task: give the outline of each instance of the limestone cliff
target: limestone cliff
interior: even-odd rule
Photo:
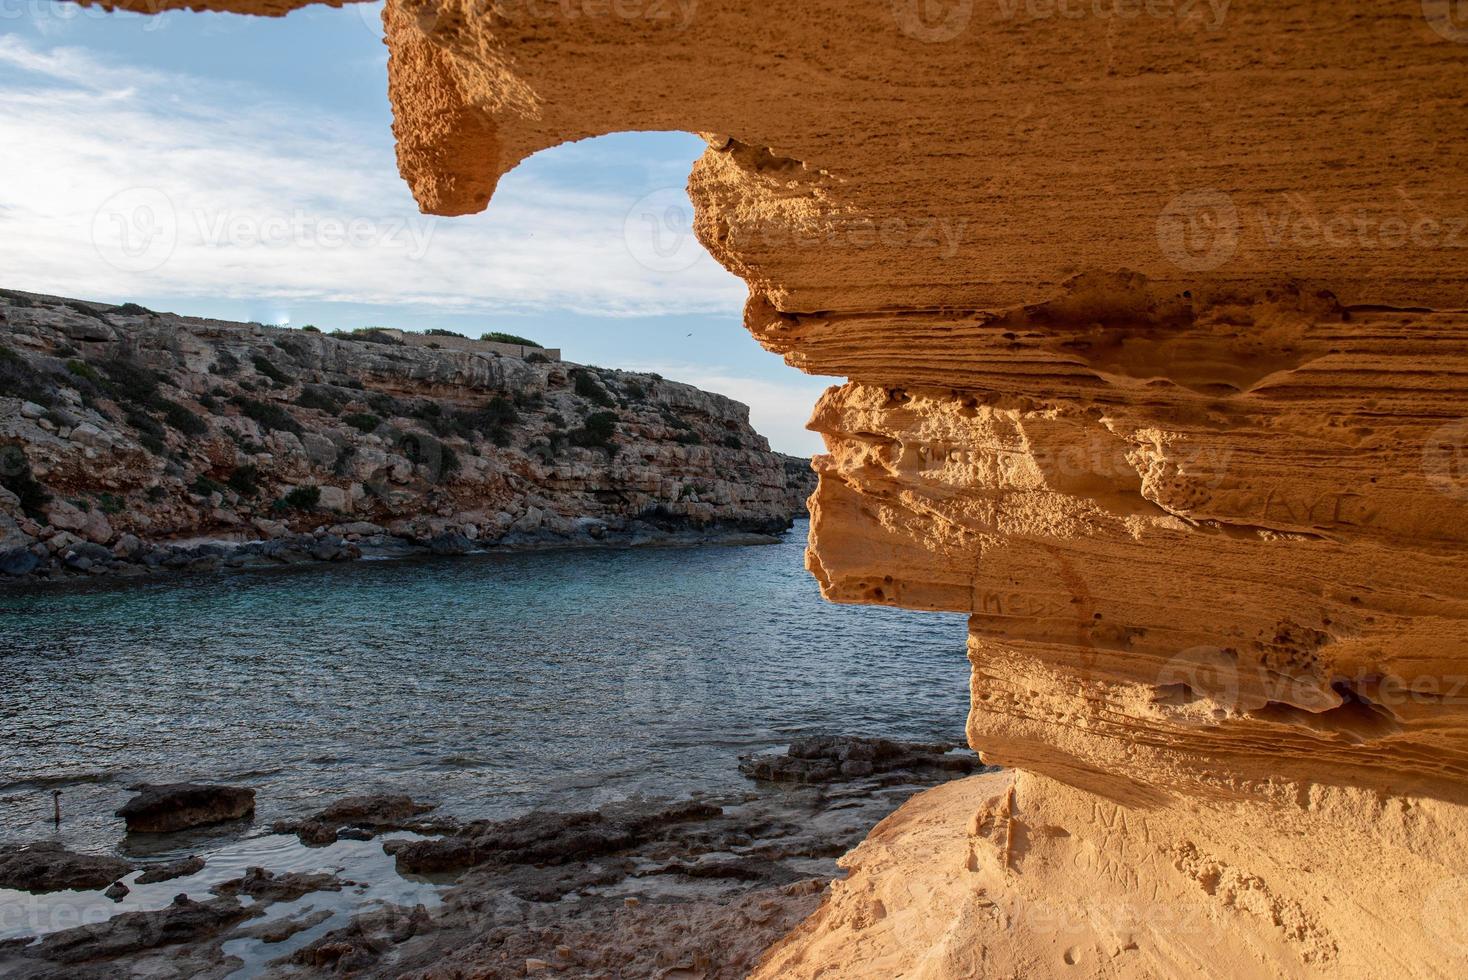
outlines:
[[[445,337],[408,344],[386,331],[343,336],[198,319],[9,291],[0,296],[0,566],[9,574],[43,573],[58,568],[85,571],[216,562],[224,552],[148,549],[148,545],[195,538],[284,539],[266,558],[352,557],[362,541],[386,537],[455,552],[486,544],[542,546],[654,541],[682,533],[774,533],[787,528],[809,492],[801,473],[749,426],[747,406],[661,377],[563,363],[530,348],[503,348]]]
[[[970,614],[974,696],[969,738],[987,759],[1020,769],[1003,785],[955,784],[912,802],[852,855],[853,879],[766,961],[765,976],[1459,976],[1465,959],[1468,560],[1465,556],[1468,324],[1467,100],[1468,34],[1447,0],[1318,0],[1134,4],[874,0],[741,2],[591,5],[389,0],[386,17],[400,166],[425,209],[450,215],[484,208],[499,177],[532,151],[619,129],[679,129],[709,134],[690,183],[701,241],[751,286],[746,324],[765,345],[805,370],[850,378],[818,405],[812,425],[825,436],[808,563],[830,598]],[[277,13],[290,4],[205,0],[201,7]]]

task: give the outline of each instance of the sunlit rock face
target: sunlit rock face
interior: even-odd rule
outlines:
[[[881,825],[820,914],[767,957],[767,976],[1461,975],[1468,949],[1464,773],[1468,758],[1468,385],[1468,99],[1468,29],[1445,0],[1123,3],[878,0],[459,2],[392,0],[386,15],[400,165],[426,210],[453,215],[486,207],[497,178],[535,150],[606,132],[675,129],[706,133],[710,145],[689,181],[700,241],[751,286],[745,321],[763,344],[803,370],[849,378],[818,404],[811,425],[825,436],[808,563],[830,599],[969,613],[974,673],[970,741],[1017,775],[933,791]]]

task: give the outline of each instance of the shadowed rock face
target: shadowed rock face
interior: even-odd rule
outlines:
[[[987,760],[1021,769],[997,795],[949,787],[909,804],[853,856],[853,881],[769,958],[769,976],[967,976],[982,965],[1034,975],[1456,975],[1468,950],[1454,917],[1468,895],[1463,802],[1468,750],[1467,512],[1468,214],[1465,78],[1468,33],[1440,0],[1152,5],[775,1],[621,8],[594,16],[443,0],[390,0],[386,16],[400,167],[426,210],[451,215],[484,208],[499,176],[535,150],[611,131],[679,129],[710,134],[690,182],[700,241],[752,287],[745,322],[763,344],[803,370],[849,378],[818,404],[811,425],[825,436],[808,564],[830,599],[969,613],[974,671],[970,742]],[[1075,914],[1023,915],[1038,897]]]

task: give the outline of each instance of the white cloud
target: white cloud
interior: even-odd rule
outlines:
[[[13,35],[0,38],[0,79],[4,80],[6,108],[0,119],[0,248],[6,284],[76,296],[216,296],[227,299],[332,301],[487,312],[563,311],[604,316],[734,312],[743,304],[745,287],[698,248],[687,249],[686,207],[669,212],[666,193],[638,212],[624,195],[586,192],[524,172],[507,175],[489,212],[469,218],[441,219],[421,216],[398,178],[387,136],[374,142],[307,105],[284,104],[240,87],[99,60],[81,49],[35,46]]]

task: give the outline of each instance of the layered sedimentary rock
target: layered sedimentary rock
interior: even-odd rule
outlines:
[[[238,560],[333,559],[355,556],[362,546],[416,544],[455,554],[483,545],[526,546],[585,545],[779,533],[803,507],[810,469],[771,451],[738,401],[660,377],[564,363],[527,346],[503,348],[451,337],[408,345],[387,332],[360,331],[342,336],[186,317],[0,290],[0,577],[181,567]],[[195,545],[202,538],[270,542],[248,553]]]
[[[1468,954],[1465,803],[1468,438],[1468,186],[1464,186],[1468,29],[1445,1],[1099,4],[893,0],[537,5],[441,0],[391,0],[386,16],[400,165],[425,209],[448,215],[484,208],[499,176],[533,151],[618,129],[683,129],[709,136],[690,183],[700,240],[751,287],[746,323],[764,344],[804,370],[849,378],[817,406],[812,425],[826,436],[808,563],[831,599],[970,614],[973,746],[1017,775],[946,787],[908,805],[852,856],[853,880],[767,960],[767,976],[1176,975],[1458,975]],[[1065,916],[1025,913],[1040,898]]]

